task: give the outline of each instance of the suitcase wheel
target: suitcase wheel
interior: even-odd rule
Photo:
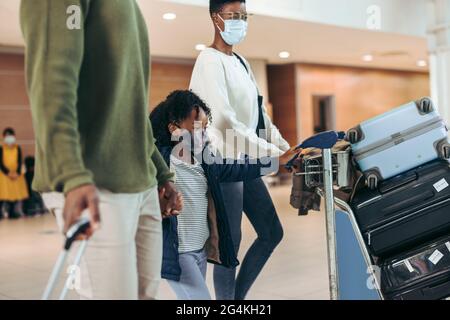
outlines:
[[[374,190],[377,189],[379,181],[378,175],[374,173],[369,173],[367,176],[367,185],[370,190]]]
[[[450,159],[450,143],[446,141],[444,141],[438,145],[438,149],[439,155],[442,159]]]
[[[350,129],[347,134],[346,139],[346,140],[352,144],[355,144],[359,142],[361,137],[360,136],[359,131],[356,129]]]
[[[426,114],[430,113],[434,111],[434,109],[432,101],[428,98],[424,98],[420,101],[419,108],[420,112]]]

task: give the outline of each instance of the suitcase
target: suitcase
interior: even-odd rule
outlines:
[[[403,254],[381,265],[381,282],[382,290],[386,298],[396,300],[435,300],[444,299],[450,296],[450,234],[445,237],[429,245],[424,246],[416,250]]]
[[[358,191],[354,196],[351,202],[351,206],[371,253],[375,256],[385,257],[389,254],[395,254],[401,250],[436,238],[450,231],[450,163],[445,160],[437,160],[391,179],[381,182],[376,191],[365,188]]]
[[[352,147],[354,159],[365,174],[369,188],[375,189],[379,181],[390,178],[438,158],[450,159],[450,146],[447,136],[448,131],[444,122],[435,109],[430,98],[424,98],[418,101],[409,103],[362,123],[358,127],[351,129],[347,132],[347,140],[352,143]]]

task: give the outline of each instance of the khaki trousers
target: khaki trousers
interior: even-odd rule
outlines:
[[[79,288],[75,288],[82,299],[107,300],[121,300],[156,299],[161,277],[162,253],[162,235],[161,216],[157,186],[147,191],[136,194],[114,194],[105,190],[100,190],[100,206],[101,222],[100,229],[95,232],[89,242],[79,268]],[[62,211],[64,206],[64,195],[59,193],[48,193],[43,195],[46,206],[55,213],[58,225],[62,231],[63,225]],[[78,246],[74,245],[71,251],[71,255],[75,255]]]

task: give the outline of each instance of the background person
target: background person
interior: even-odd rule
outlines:
[[[289,150],[290,146],[281,136],[278,130],[272,123],[265,110],[250,66],[245,59],[233,53],[233,46],[244,40],[247,32],[247,16],[245,0],[210,0],[210,13],[214,29],[214,41],[212,45],[201,52],[196,62],[189,87],[204,100],[211,109],[213,120],[211,126],[226,136],[226,130],[233,130],[234,134],[246,142],[248,148],[236,148],[233,141],[226,141],[212,138],[226,157],[236,156],[237,152],[256,158],[262,155],[276,157]],[[270,196],[261,178],[251,181],[222,184],[222,190],[236,253],[239,249],[241,238],[241,227],[242,211],[245,212],[257,234],[257,238],[246,254],[237,277],[234,268],[214,267],[214,284],[217,298],[223,300],[235,299],[239,300],[244,299],[247,293],[283,236],[283,230]],[[258,137],[259,129],[267,129],[265,138]],[[259,150],[256,154],[251,150]]]
[[[18,219],[21,215],[20,203],[29,197],[29,195],[24,177],[22,173],[22,151],[16,140],[15,131],[11,128],[6,128],[3,132],[3,143],[0,147],[0,213],[1,211],[1,205],[3,202],[9,218],[12,219]]]

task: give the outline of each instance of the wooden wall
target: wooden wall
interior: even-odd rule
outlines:
[[[0,131],[7,127],[13,127],[16,132],[18,140],[24,151],[25,156],[34,154],[34,137],[30,109],[26,91],[24,68],[24,59],[22,54],[10,54],[0,53]],[[151,109],[161,101],[172,91],[176,89],[188,89],[193,63],[188,63],[184,62],[180,64],[169,62],[162,62],[154,61],[152,64],[152,75],[150,87],[150,102],[149,107]]]
[[[193,61],[191,64],[187,63],[178,64],[154,61],[152,65],[150,91],[150,108],[151,110],[167,97],[168,94],[174,90],[179,89],[187,90],[189,86],[194,63]]]
[[[272,105],[272,115],[273,121],[279,129],[282,135],[289,143],[294,144],[297,140],[297,125],[295,121],[296,116],[296,70],[294,64],[289,64],[287,65],[269,65],[267,69],[268,79],[268,88],[269,100]]]
[[[34,154],[34,137],[28,99],[26,91],[24,72],[24,66],[23,55],[15,54],[0,54],[0,131],[3,132],[4,128],[11,127],[15,129],[18,140],[23,149],[25,155]]]
[[[274,106],[274,117],[280,129],[292,143],[314,134],[313,107],[313,95],[334,95],[336,106],[336,122],[338,130],[346,130],[362,121],[387,111],[404,103],[430,94],[429,83],[429,75],[425,73],[344,67],[300,64],[296,65],[292,64],[283,66],[269,66],[269,87],[273,89],[269,93],[271,102]],[[294,125],[300,136],[296,140],[292,133]],[[288,84],[295,83],[295,88]]]

